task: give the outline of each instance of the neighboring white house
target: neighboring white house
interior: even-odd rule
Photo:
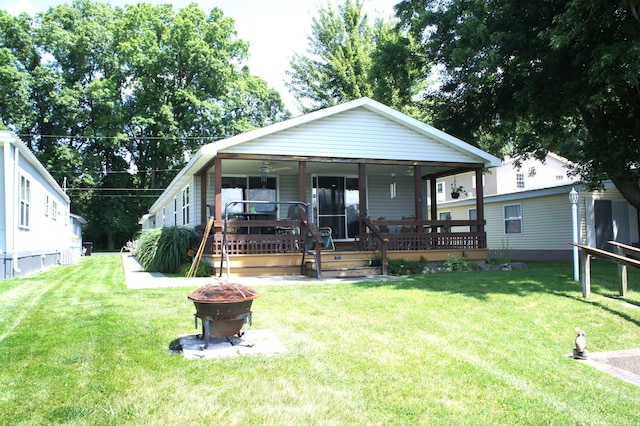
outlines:
[[[637,210],[626,201],[611,182],[606,182],[604,191],[587,191],[577,178],[567,176],[569,161],[555,154],[549,154],[544,163],[533,159],[526,160],[518,167],[514,167],[514,160],[508,159],[499,167],[491,169],[483,176],[487,246],[493,253],[507,249],[513,260],[570,260],[572,255],[572,247],[568,244],[573,240],[572,223],[572,211],[569,194],[573,187],[580,193],[578,214],[579,230],[579,241],[593,247],[612,249],[606,242],[612,240],[628,244],[636,244],[640,241]],[[475,196],[476,186],[475,177],[467,173],[438,181],[439,195],[444,201],[437,213],[442,216],[450,215],[452,220],[475,218]],[[458,200],[453,200],[449,191],[454,178],[457,186],[464,185],[465,191]]]
[[[14,133],[7,131],[0,131],[0,177],[2,181],[0,197],[0,249],[3,266],[0,278],[19,277],[61,263],[72,263],[78,256],[72,252],[72,245],[77,246],[79,241],[78,228],[70,226],[70,200],[67,195],[23,142]]]

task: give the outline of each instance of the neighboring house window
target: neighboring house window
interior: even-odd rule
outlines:
[[[49,195],[45,195],[45,216],[49,216]]]
[[[189,222],[190,214],[190,203],[189,186],[187,186],[182,192],[182,224],[186,226]]]
[[[452,217],[451,212],[439,212],[439,220],[443,221],[447,221],[452,220]],[[442,232],[447,232],[445,233],[451,232],[451,227],[449,226],[443,226],[442,228]]]
[[[53,220],[57,220],[58,214],[57,203],[54,199],[54,201],[52,201],[52,218]]]
[[[525,187],[524,174],[518,173],[516,176],[516,184],[518,189],[524,189]]]
[[[511,205],[504,205],[504,212],[505,234],[518,234],[522,233],[522,206],[519,204],[515,204]]]
[[[468,216],[469,220],[477,220],[477,209],[469,209],[468,212]],[[476,225],[470,225],[470,232],[478,232],[478,226]]]
[[[26,177],[22,176],[20,178],[20,201],[19,224],[20,227],[29,228],[30,224],[30,181]]]
[[[177,212],[178,211],[177,204],[177,199],[178,198],[174,197],[174,216],[174,226],[177,226]]]
[[[163,207],[162,214],[162,223],[161,221],[162,226],[165,226],[166,216],[166,207]]]
[[[562,181],[564,180],[564,176],[562,175],[556,175],[556,181]]]
[[[437,199],[438,201],[442,201],[445,199],[444,188],[444,182],[437,182],[437,187],[436,191],[437,195]]]

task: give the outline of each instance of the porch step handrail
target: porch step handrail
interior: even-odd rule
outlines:
[[[320,265],[320,253],[314,253],[308,249],[306,235],[308,230],[312,235],[316,242],[322,241],[321,237],[309,219],[309,214],[308,203],[300,201],[280,201],[258,200],[234,200],[226,203],[224,211],[223,241],[222,241],[219,277],[222,277],[223,264],[226,262],[227,281],[229,280],[230,274],[230,264],[227,246],[227,231],[229,219],[229,207],[233,205],[242,204],[261,204],[298,206],[305,214],[301,216],[300,223],[302,224],[301,231],[304,230],[303,246],[301,266],[301,274],[304,274],[305,256],[308,253],[312,255],[317,265]],[[322,278],[320,268],[317,268],[318,279]]]
[[[385,238],[369,217],[363,217],[362,220],[366,228],[370,229],[375,238],[380,242],[382,259],[381,258],[382,266],[382,274],[387,276],[388,266],[388,245],[389,239]]]

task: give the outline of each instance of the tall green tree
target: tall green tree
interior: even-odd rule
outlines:
[[[278,93],[268,88],[264,81],[251,75],[243,63],[247,58],[247,43],[237,38],[232,19],[216,8],[207,14],[194,4],[176,12],[170,5],[154,6],[145,3],[119,8],[89,0],[75,0],[71,3],[54,7],[32,18],[25,15],[15,18],[0,10],[0,118],[2,125],[18,132],[60,183],[66,179],[72,197],[72,210],[89,220],[88,234],[97,241],[120,245],[136,231],[138,218],[148,207],[154,198],[142,196],[168,184],[191,154],[203,144],[284,119],[288,115]]]
[[[30,32],[31,26],[31,18],[24,14],[19,17],[14,17],[0,9],[0,128],[21,127],[28,121],[31,109],[29,101],[29,92],[31,84],[31,75],[29,71],[33,68],[33,62],[36,58]]]
[[[290,69],[287,73],[290,79],[285,85],[293,93],[302,111],[308,112],[365,96],[372,98],[411,115],[419,116],[423,113],[414,106],[414,97],[421,90],[420,71],[428,65],[416,53],[414,39],[390,22],[378,18],[372,26],[363,10],[364,0],[345,0],[336,10],[331,3],[319,8],[317,16],[312,18],[312,26],[306,54],[295,53],[290,62]]]
[[[435,124],[461,138],[483,144],[497,152],[543,157],[549,151],[559,152],[576,164],[575,171],[592,187],[600,187],[605,179],[611,179],[627,200],[640,209],[640,181],[637,171],[640,164],[640,143],[637,123],[640,117],[640,5],[636,0],[405,0],[396,7],[402,23],[418,40],[424,40],[421,51],[429,59],[445,67],[440,89],[429,94],[436,111]]]
[[[312,18],[311,35],[308,36],[308,44],[307,55],[295,53],[290,62],[291,70],[287,73],[292,79],[285,85],[293,92],[302,110],[306,112],[338,104],[348,100],[364,96],[371,96],[368,74],[371,63],[370,55],[373,50],[373,30],[369,24],[367,16],[362,9],[362,0],[346,0],[336,11],[332,4],[318,8],[318,15]]]

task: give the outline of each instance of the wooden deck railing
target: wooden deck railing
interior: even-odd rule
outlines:
[[[380,250],[383,256],[383,268],[388,250],[398,250],[415,251],[445,249],[478,249],[487,247],[486,232],[449,232],[456,227],[482,226],[479,221],[465,221],[461,220],[437,221],[413,220],[406,221],[376,220],[365,218],[363,222],[367,231],[359,240],[359,249],[366,251]],[[320,244],[323,240],[313,225],[304,220],[263,220],[259,221],[229,220],[228,229],[239,231],[252,229],[251,233],[240,233],[228,232],[227,237],[227,254],[241,254],[303,253],[307,236],[307,248],[316,252],[317,262],[321,262]],[[219,231],[210,235],[205,246],[205,252],[214,255],[222,253],[223,235]],[[287,233],[282,230],[289,227],[298,227],[300,234]],[[214,225],[219,227],[221,221],[216,221]]]

